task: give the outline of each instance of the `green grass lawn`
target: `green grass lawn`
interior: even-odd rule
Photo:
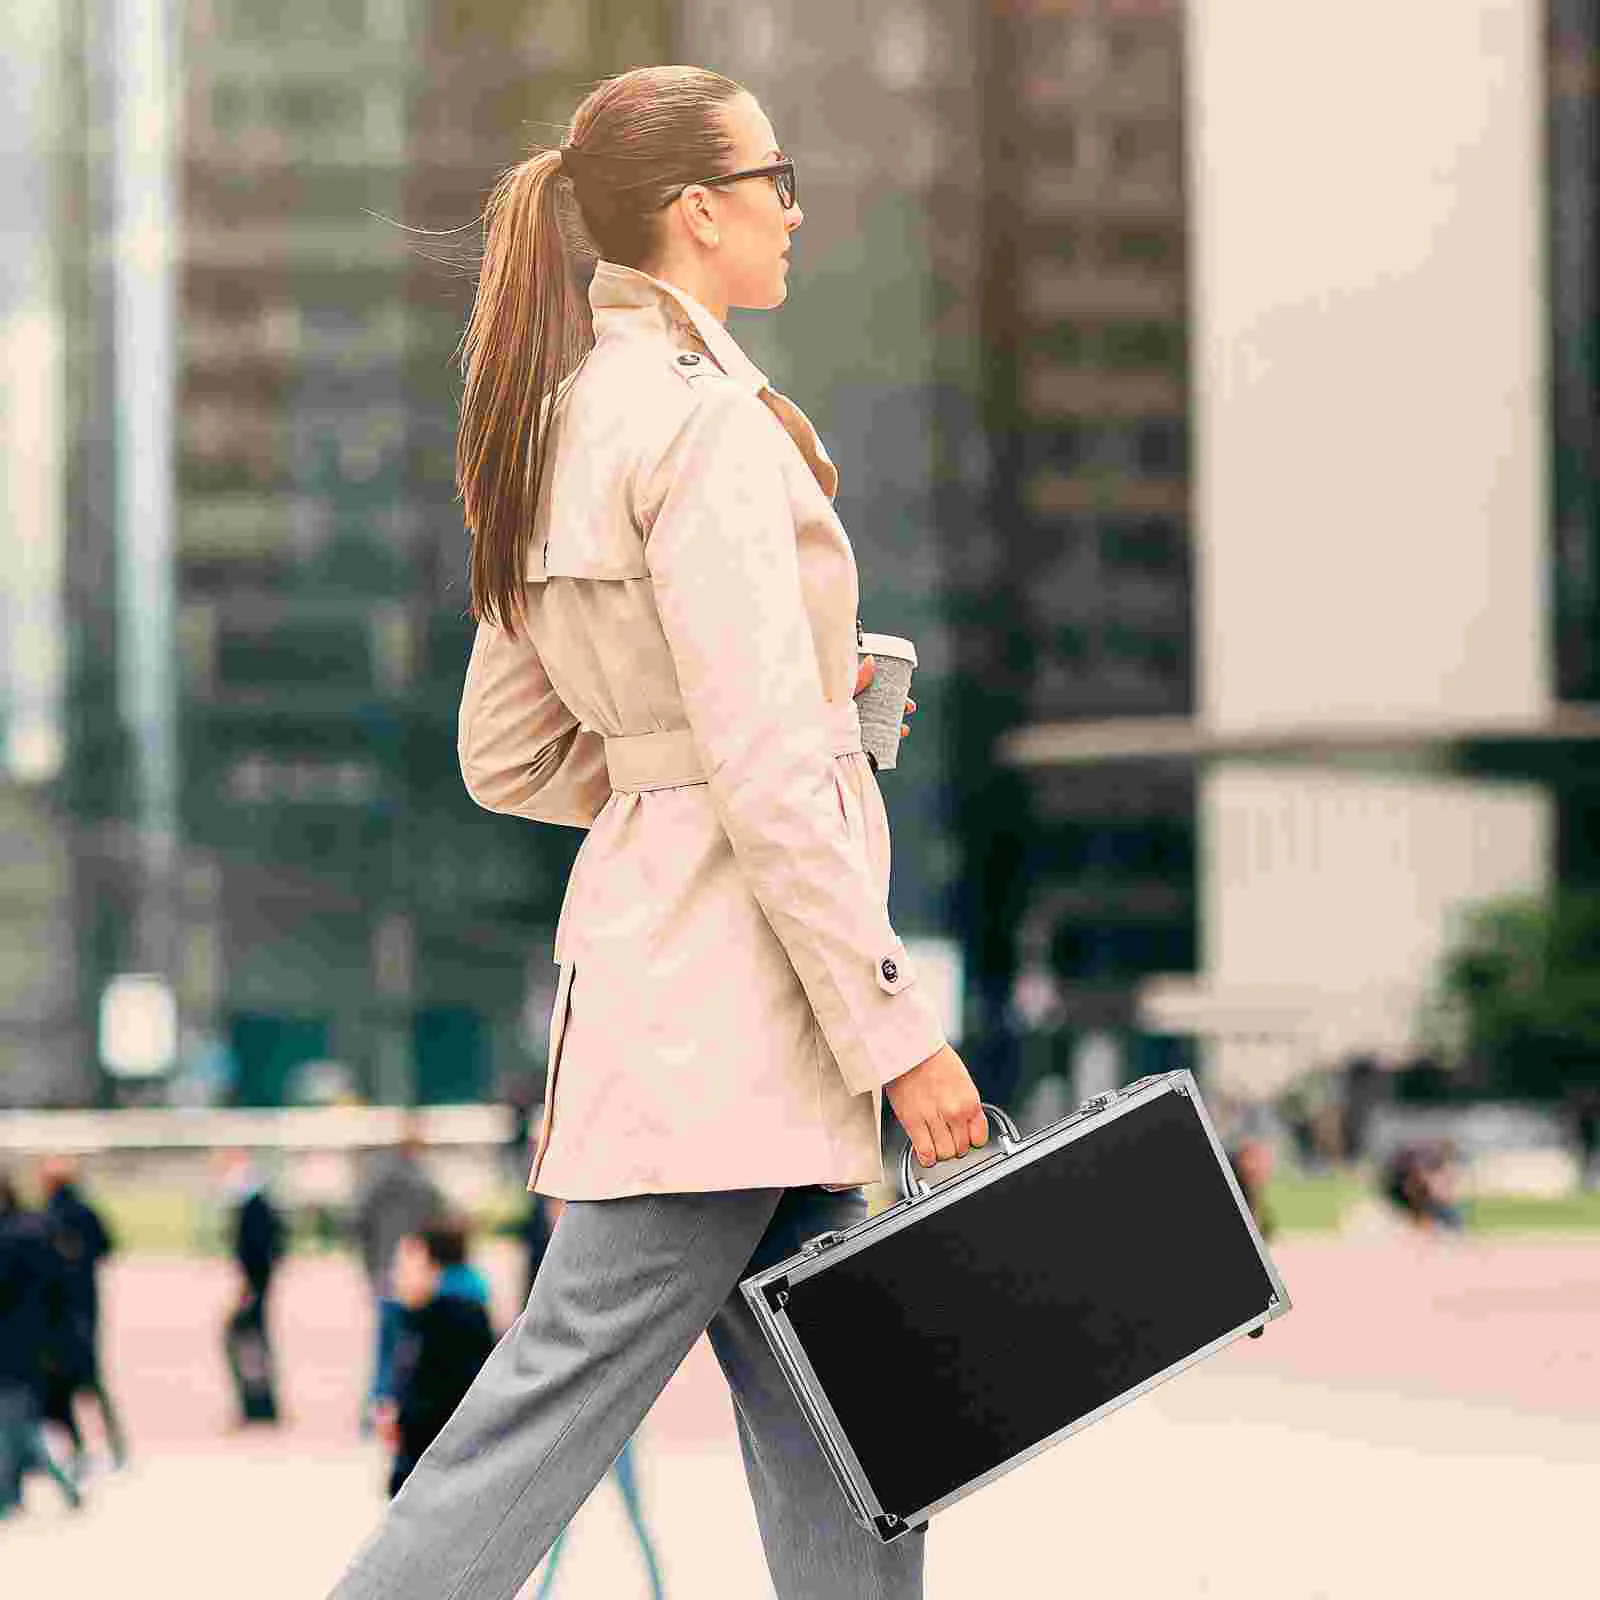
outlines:
[[[1356,1173],[1339,1172],[1317,1176],[1278,1176],[1267,1185],[1266,1205],[1282,1233],[1332,1232],[1337,1230],[1347,1209],[1361,1199],[1369,1190]]]
[[[1468,1225],[1472,1232],[1494,1234],[1600,1231],[1600,1191],[1589,1191],[1550,1199],[1507,1195],[1484,1196],[1467,1201]],[[1348,1208],[1376,1192],[1356,1172],[1340,1172],[1312,1177],[1282,1176],[1269,1183],[1267,1200],[1284,1234],[1336,1232]]]
[[[210,1204],[177,1189],[101,1186],[93,1190],[123,1248],[131,1252],[218,1253],[223,1249],[220,1218]],[[1282,1236],[1336,1233],[1348,1209],[1374,1192],[1358,1172],[1340,1172],[1316,1176],[1279,1175],[1269,1186],[1267,1199]],[[1474,1232],[1504,1235],[1593,1231],[1600,1234],[1600,1191],[1549,1199],[1494,1195],[1469,1202],[1469,1225]],[[526,1192],[510,1185],[475,1212],[473,1220],[481,1236],[505,1230],[520,1216]],[[326,1246],[306,1219],[297,1219],[295,1249],[313,1251]]]
[[[187,1192],[164,1187],[99,1185],[88,1188],[88,1196],[101,1209],[119,1248],[130,1252],[171,1253],[209,1253],[222,1250],[219,1218]]]
[[[1469,1226],[1476,1231],[1498,1232],[1577,1231],[1600,1230],[1600,1191],[1589,1191],[1551,1199],[1535,1199],[1516,1196],[1486,1196],[1471,1201],[1468,1208]]]
[[[131,1252],[194,1254],[219,1254],[225,1252],[224,1220],[214,1201],[175,1187],[91,1185],[89,1194],[102,1211],[120,1247]],[[509,1186],[470,1215],[479,1237],[508,1230],[520,1217],[526,1204],[526,1190]],[[294,1249],[302,1251],[347,1247],[341,1240],[326,1241],[310,1217],[294,1217]]]

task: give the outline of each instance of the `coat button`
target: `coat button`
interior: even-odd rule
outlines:
[[[678,364],[685,366],[692,366],[698,364],[700,357],[692,353],[685,353],[680,355],[677,359]]]
[[[881,971],[885,980],[890,983],[894,983],[898,978],[898,967],[893,959],[885,958],[881,964]]]

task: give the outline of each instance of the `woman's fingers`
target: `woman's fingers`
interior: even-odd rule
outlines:
[[[973,1147],[986,1141],[988,1136],[986,1120],[980,1110],[972,1118],[939,1116],[928,1122],[920,1125],[918,1135],[912,1140],[913,1148],[924,1166],[960,1158],[968,1154]]]
[[[858,668],[858,676],[854,693],[857,697],[870,685],[875,675],[875,658],[869,655],[861,658]]]
[[[966,1115],[953,1114],[946,1120],[951,1133],[956,1157],[963,1157],[969,1153],[972,1147],[972,1131],[970,1119]]]
[[[928,1125],[924,1122],[918,1122],[915,1126],[915,1131],[907,1130],[912,1149],[919,1163],[926,1168],[935,1164],[936,1158],[934,1141]]]

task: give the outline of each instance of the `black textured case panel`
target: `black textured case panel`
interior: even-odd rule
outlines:
[[[904,1523],[1123,1398],[1288,1304],[1191,1091],[1149,1093],[1112,1115],[1084,1118],[1068,1137],[1046,1130],[952,1185],[950,1203],[911,1202],[855,1228],[792,1275],[763,1274],[768,1312],[788,1326],[833,1417],[865,1479],[866,1499]],[[827,1411],[811,1405],[814,1426]]]

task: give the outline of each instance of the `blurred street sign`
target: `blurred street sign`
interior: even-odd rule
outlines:
[[[178,1026],[176,998],[168,981],[156,974],[120,974],[109,981],[102,993],[99,1011],[99,1057],[107,1072],[120,1078],[148,1078],[161,1075],[173,1065],[177,1050]]]

